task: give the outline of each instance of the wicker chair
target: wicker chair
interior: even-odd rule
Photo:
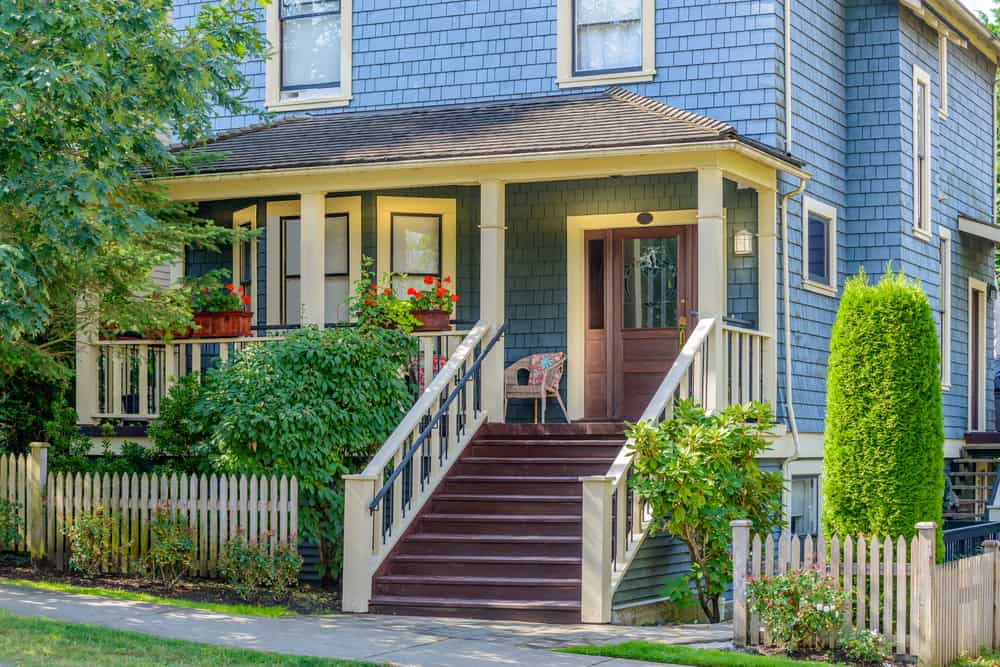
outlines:
[[[570,422],[565,405],[559,391],[560,383],[564,369],[566,357],[564,352],[535,354],[521,359],[505,369],[505,389],[504,412],[506,413],[509,399],[530,399],[534,400],[535,416],[535,423],[538,423],[538,403],[541,402],[541,422],[545,424],[545,419],[547,398],[551,397],[556,399],[567,422]],[[528,384],[521,384],[519,375],[523,371],[528,371]]]

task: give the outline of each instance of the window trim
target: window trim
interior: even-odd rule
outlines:
[[[826,203],[806,195],[803,199],[802,210],[802,274],[803,288],[815,292],[828,296],[836,296],[839,282],[837,247],[837,209]],[[825,283],[810,278],[808,262],[809,250],[809,236],[808,231],[809,219],[811,215],[816,215],[829,221],[827,259],[829,263],[829,281]]]
[[[283,300],[280,295],[283,284],[281,273],[283,265],[281,221],[282,217],[301,218],[300,198],[290,199],[285,198],[268,201],[266,205],[266,284],[267,288],[265,304],[266,320],[267,325],[280,325],[284,319]],[[348,214],[348,244],[349,282],[352,287],[361,278],[362,196],[329,197],[325,198],[324,216]]]
[[[252,316],[251,323],[257,324],[257,311],[258,297],[257,293],[258,277],[258,239],[255,237],[249,240],[250,256],[250,276],[244,276],[241,260],[242,248],[243,243],[233,243],[232,248],[232,276],[234,284],[244,285],[249,283],[249,291],[247,295],[252,300],[248,308]],[[234,231],[247,228],[255,230],[257,226],[257,209],[256,204],[233,212],[232,226]]]
[[[376,256],[378,271],[383,272],[392,265],[392,214],[409,215],[435,215],[441,217],[441,231],[439,239],[441,245],[440,260],[441,276],[452,278],[451,291],[458,293],[458,283],[456,255],[457,223],[457,204],[456,199],[385,196],[378,196],[376,205],[377,211],[377,252]]]
[[[949,229],[943,228],[939,230],[941,254],[944,261],[940,269],[940,292],[939,297],[941,301],[939,310],[941,320],[940,325],[941,347],[941,386],[944,391],[950,390],[952,383],[951,355],[952,351],[952,254],[953,250],[951,233]]]
[[[654,0],[641,0],[642,13],[641,20],[641,65],[639,69],[619,70],[581,74],[576,73],[575,0],[557,0],[557,74],[556,83],[559,87],[564,88],[643,82],[652,80],[656,75],[655,58],[655,41],[656,19]]]
[[[929,242],[933,234],[931,187],[932,154],[931,103],[932,92],[930,78],[927,72],[915,64],[913,68],[911,113],[912,135],[913,218],[913,234],[917,237]],[[927,148],[922,170],[919,167],[918,146],[920,142],[917,119],[918,109],[918,89],[921,85],[925,87],[926,93],[923,109],[926,120],[924,131],[924,142]],[[921,227],[920,220],[925,220],[926,225]],[[924,198],[919,197],[921,192],[925,194]]]
[[[949,114],[948,73],[949,75],[949,39],[946,33],[939,33],[939,74],[940,78],[939,103],[939,117],[942,119],[947,119]]]
[[[287,271],[287,223],[294,220],[298,222],[300,226],[300,236],[301,234],[301,215],[292,215],[290,216],[281,216],[279,219],[280,238],[279,242],[280,252],[279,256],[280,260],[280,283],[278,293],[279,300],[280,324],[285,325],[289,324],[287,317],[287,283],[288,279],[293,278],[298,280],[300,284],[300,298],[301,296],[301,285],[302,279],[301,272],[298,274],[289,274]],[[301,263],[301,251],[300,253],[300,265]],[[300,299],[300,311],[301,309],[301,297]],[[299,323],[301,323],[301,316]]]
[[[988,329],[987,324],[988,315],[986,310],[988,306],[987,291],[987,283],[971,276],[968,278],[966,319],[967,380],[966,394],[967,412],[967,431],[978,431],[981,424],[972,424],[972,388],[974,383],[980,386],[979,397],[978,414],[982,427],[986,427],[987,359],[987,347],[986,338]],[[973,298],[979,298],[980,304],[979,350],[971,350],[972,333],[971,328],[972,302]],[[973,372],[975,367],[973,353],[979,361],[978,366],[982,373],[982,378],[973,378]]]
[[[405,216],[427,218],[433,218],[437,220],[438,226],[438,245],[437,249],[438,269],[438,273],[419,273],[405,272],[407,276],[417,277],[434,276],[443,279],[447,274],[443,274],[444,257],[443,259],[444,233],[443,215],[434,213],[416,213],[408,211],[402,211],[394,210],[390,212],[389,230],[390,238],[389,270],[395,273],[397,270],[394,265],[395,253],[395,222],[397,216]]]
[[[349,105],[352,98],[352,0],[341,0],[341,56],[339,80],[337,84],[326,87],[311,86],[287,88],[283,87],[281,61],[283,50],[281,39],[281,31],[280,0],[267,4],[266,15],[266,35],[271,48],[271,55],[267,58],[265,68],[265,108],[271,111],[291,111],[344,106]],[[283,98],[283,93],[301,91],[316,91],[316,94],[299,98]]]

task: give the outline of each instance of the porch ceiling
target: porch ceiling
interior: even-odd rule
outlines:
[[[255,126],[225,134],[193,150],[204,153],[219,153],[223,156],[198,170],[198,175],[215,175],[297,169],[384,165],[443,160],[525,157],[610,149],[659,147],[736,142],[795,168],[803,166],[798,160],[742,137],[727,124],[668,106],[617,87],[598,94],[533,98],[515,101],[431,107],[396,111],[343,113],[285,119],[270,125]]]

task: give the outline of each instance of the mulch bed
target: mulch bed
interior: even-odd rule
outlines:
[[[279,605],[299,614],[314,614],[335,613],[340,611],[339,591],[301,582],[286,600],[277,600],[265,595],[258,599],[243,600],[227,585],[221,581],[202,579],[186,579],[170,590],[154,582],[130,575],[103,575],[91,578],[66,571],[61,572],[51,568],[32,566],[26,556],[0,555],[0,577],[58,583],[153,595],[171,599],[224,604],[249,604],[261,606]]]

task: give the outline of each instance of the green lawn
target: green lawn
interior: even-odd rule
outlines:
[[[178,640],[160,639],[137,633],[112,630],[93,626],[72,624],[39,618],[18,617],[0,610],[0,662],[15,664],[21,667],[55,667],[85,665],[96,667],[159,667],[163,665],[183,665],[187,667],[213,667],[228,665],[263,665],[277,667],[295,666],[304,667],[375,667],[370,663],[289,656],[199,644]]]
[[[605,646],[587,646],[562,649],[563,652],[618,658],[703,667],[815,667],[821,663],[778,657],[752,655],[728,651],[695,648],[690,646],[672,645],[641,641],[632,641],[618,644]]]
[[[1000,667],[1000,652],[988,652],[977,658],[961,658],[953,663],[953,667]]]
[[[282,606],[271,606],[265,607],[246,604],[228,604],[168,598],[147,594],[96,587],[87,587],[55,582],[38,581],[0,577],[0,584],[20,586],[55,592],[94,595],[112,599],[133,601],[200,609],[222,613],[266,617],[276,617],[295,616],[293,612]]]

